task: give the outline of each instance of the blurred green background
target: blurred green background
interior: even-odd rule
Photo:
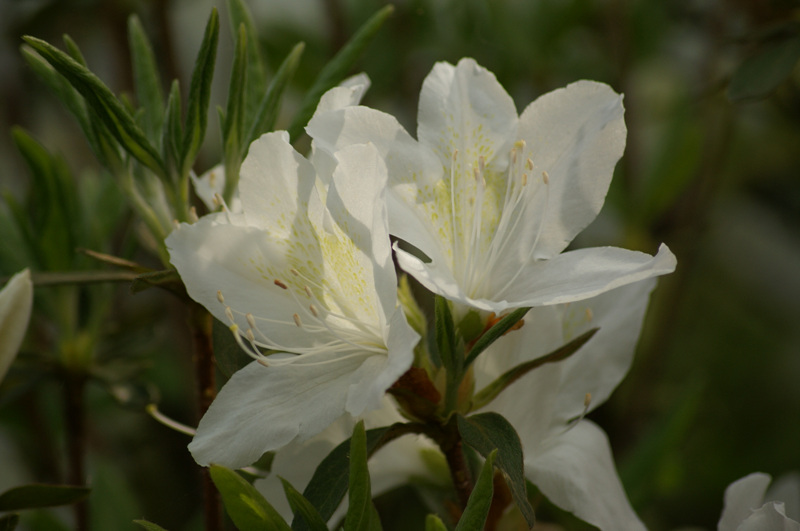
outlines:
[[[652,530],[694,525],[715,529],[726,484],[757,470],[777,476],[800,468],[800,75],[800,3],[793,1],[701,0],[402,0],[353,73],[364,70],[373,81],[364,103],[393,114],[413,133],[420,83],[435,62],[470,56],[495,73],[521,110],[538,95],[578,79],[599,79],[625,95],[628,142],[601,215],[574,245],[615,245],[653,253],[664,241],[678,257],[678,271],[660,280],[632,371],[608,403],[591,415],[609,432],[621,476],[636,510]],[[188,331],[178,306],[154,290],[131,296],[125,285],[102,287],[114,300],[99,319],[105,331],[94,354],[135,371],[137,385],[90,385],[88,397],[92,521],[95,529],[132,529],[131,519],[143,517],[171,529],[198,529],[200,499],[193,462],[184,448],[189,439],[154,423],[131,395],[157,393],[162,411],[192,425],[192,392]],[[126,32],[127,16],[137,13],[153,43],[165,79],[179,78],[185,91],[211,1],[0,0],[0,130],[19,125],[64,160],[91,201],[119,206],[114,225],[99,231],[110,238],[105,251],[146,262],[153,260],[135,244],[136,226],[114,189],[101,186],[103,176],[73,120],[19,56],[20,36],[28,33],[59,46],[65,32],[80,45],[90,67],[117,93],[132,91]],[[45,353],[60,341],[46,323],[34,323],[34,333],[0,397],[0,490],[25,481],[64,481],[64,439],[58,379],[36,380],[36,366],[49,363]],[[272,72],[295,43],[304,40],[306,49],[277,125],[284,128],[316,73],[362,22],[386,3],[375,0],[251,0],[250,5]],[[28,191],[29,174],[8,133],[0,135],[0,188],[20,198]],[[212,105],[224,105],[233,47],[224,4],[218,6],[223,20]],[[213,113],[197,173],[217,164],[221,152],[218,123]],[[28,262],[7,234],[0,253],[0,275],[9,275]],[[39,513],[27,517],[33,529],[57,526],[55,518]]]

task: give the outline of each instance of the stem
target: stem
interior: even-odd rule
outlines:
[[[213,318],[201,305],[191,302],[189,308],[189,325],[192,333],[193,359],[195,370],[195,380],[197,392],[197,403],[198,421],[205,414],[216,395],[215,366],[213,354],[212,333]],[[218,531],[222,529],[222,513],[219,493],[214,485],[208,468],[201,468],[201,479],[204,501],[204,519],[206,531]]]
[[[438,441],[440,448],[444,454],[449,468],[454,487],[456,491],[461,509],[463,510],[466,506],[473,488],[472,478],[467,464],[463,450],[463,444],[454,418],[444,427],[444,437]]]
[[[86,424],[84,394],[86,382],[86,374],[67,369],[65,373],[64,399],[68,464],[67,481],[69,485],[81,486],[86,484],[85,472]],[[76,525],[76,531],[85,531],[89,529],[89,514],[87,501],[83,501],[73,505]]]

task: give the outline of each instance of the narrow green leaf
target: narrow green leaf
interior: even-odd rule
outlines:
[[[458,414],[457,419],[458,429],[465,443],[472,447],[487,459],[493,452],[497,450],[497,465],[503,473],[516,503],[526,521],[531,529],[535,524],[535,517],[533,509],[528,500],[524,474],[523,453],[519,437],[512,425],[503,417],[496,413],[490,412],[464,417]]]
[[[533,360],[519,364],[500,376],[473,396],[470,409],[477,410],[487,405],[505,389],[514,382],[529,372],[545,364],[564,360],[576,352],[587,342],[592,338],[599,328],[594,328],[575,338],[570,342],[547,354]]]
[[[23,39],[69,81],[72,86],[84,97],[86,102],[96,113],[113,135],[130,154],[161,177],[166,178],[165,167],[159,154],[120,102],[106,86],[93,73],[70,57],[46,42],[26,35]]]
[[[454,531],[470,531],[483,529],[489,512],[493,496],[493,477],[494,473],[493,466],[498,451],[495,449],[488,454],[477,479],[475,486],[470,496],[465,509]]]
[[[435,298],[435,337],[438,355],[441,360],[443,366],[449,371],[453,371],[458,372],[461,368],[461,364],[456,349],[455,328],[448,300],[444,297],[437,295]]]
[[[19,514],[13,513],[5,516],[0,517],[0,531],[14,531],[19,523]]]
[[[143,128],[148,138],[153,142],[158,141],[164,118],[164,96],[161,79],[151,44],[137,16],[132,14],[128,20],[128,36],[136,94],[139,107],[143,109]]]
[[[394,5],[387,5],[374,14],[356,33],[320,72],[312,86],[304,99],[300,109],[288,129],[292,141],[297,138],[313,114],[321,97],[326,91],[335,86],[343,79],[388,17],[394,12]]]
[[[144,273],[137,275],[130,286],[130,290],[132,294],[140,292],[151,287],[159,287],[165,289],[182,298],[186,298],[187,296],[184,284],[178,272],[174,269],[163,270]]]
[[[245,148],[249,147],[249,144],[261,135],[274,129],[281,100],[287,85],[296,70],[305,47],[303,42],[296,44],[281,64],[259,104],[256,114],[246,138]]]
[[[487,348],[495,341],[509,330],[523,318],[530,308],[520,308],[513,311],[505,316],[491,328],[482,335],[474,344],[467,356],[464,365],[465,367],[469,367],[481,352]]]
[[[447,531],[447,528],[441,519],[437,515],[433,514],[429,514],[426,518],[425,525],[425,531]]]
[[[349,484],[350,450],[350,439],[341,443],[328,454],[318,466],[312,478],[302,494],[318,511],[323,520],[327,521],[333,514],[347,492]],[[366,430],[366,442],[367,454],[371,455],[384,444],[407,433],[420,433],[413,424],[396,424],[391,426]],[[292,529],[296,531],[306,531],[310,529],[306,523],[300,518],[295,518],[292,524]]]
[[[165,121],[164,126],[161,132],[161,147],[165,157],[165,163],[170,174],[177,173],[181,162],[181,148],[183,136],[183,128],[181,120],[182,107],[179,84],[178,80],[174,80],[170,90],[165,111]]]
[[[244,130],[246,106],[246,94],[245,89],[247,77],[247,34],[244,23],[238,29],[226,111],[224,115],[222,131],[225,173],[225,187],[223,193],[224,198],[229,204],[238,184],[240,167],[244,150]]]
[[[265,63],[260,50],[260,44],[253,18],[247,5],[241,0],[228,0],[228,6],[231,34],[236,34],[240,26],[244,25],[247,37],[247,72],[245,82],[245,97],[246,107],[245,114],[248,129],[250,128],[252,119],[256,114],[263,89],[267,84]]]
[[[344,531],[370,531],[371,505],[372,505],[370,479],[367,464],[367,455],[366,434],[363,420],[357,423],[350,441],[349,503],[344,526]]]
[[[12,488],[0,494],[0,511],[10,511],[67,505],[76,503],[84,499],[89,495],[90,488],[81,486],[57,485],[33,484]]]
[[[181,176],[187,176],[204,139],[207,125],[207,116],[216,57],[219,27],[218,11],[213,8],[206,27],[203,40],[196,60],[190,87],[187,108],[187,116],[184,131],[181,154]]]
[[[727,92],[729,100],[733,102],[763,98],[767,96],[782,82],[789,77],[800,58],[800,36],[795,36],[791,38],[772,41],[762,45],[758,52],[744,61],[732,76]]]
[[[132,521],[137,524],[144,529],[148,531],[167,531],[166,529],[154,523],[144,520],[139,519]]]
[[[290,527],[279,514],[255,488],[234,471],[218,465],[212,465],[209,470],[213,481],[221,495],[227,512],[238,529],[245,530],[255,529],[267,531],[289,531]]]
[[[71,57],[77,62],[86,68],[87,63],[84,57],[77,44],[70,36],[65,34],[63,37],[63,41],[70,57]]]
[[[284,478],[280,478],[288,501],[295,518],[303,518],[311,531],[329,531],[325,521],[311,503]]]

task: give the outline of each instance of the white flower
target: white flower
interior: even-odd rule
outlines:
[[[555,304],[585,299],[625,284],[670,272],[675,268],[675,258],[663,244],[656,256],[610,247],[584,249],[562,253],[571,240],[596,217],[604,201],[615,165],[625,146],[622,98],[605,85],[583,80],[538,98],[518,118],[514,103],[493,75],[470,59],[462,59],[457,66],[438,62],[423,83],[419,105],[417,140],[413,139],[392,116],[365,107],[351,106],[316,115],[306,128],[318,146],[332,152],[347,145],[371,141],[384,156],[389,172],[390,232],[420,250],[429,261],[396,246],[398,263],[430,290],[458,303],[498,314],[509,308]]]
[[[376,150],[367,144],[349,147],[318,168],[293,150],[285,133],[268,133],[252,144],[241,170],[239,189],[243,212],[213,214],[173,232],[166,241],[172,259],[191,296],[219,319],[229,321],[242,347],[257,359],[235,374],[223,388],[201,422],[189,449],[200,464],[217,463],[232,467],[248,466],[265,452],[316,435],[344,413],[356,416],[378,407],[385,390],[410,367],[418,336],[410,329],[397,303],[396,277],[391,257],[385,201],[386,170]],[[269,349],[265,356],[258,349]]]
[[[0,292],[0,381],[2,381],[12,362],[15,358],[25,335],[30,318],[33,300],[33,288],[29,270],[25,269],[13,276]]]
[[[628,501],[616,472],[607,437],[599,427],[581,416],[605,401],[629,369],[654,280],[650,279],[621,287],[580,303],[535,308],[529,311],[521,330],[512,332],[497,341],[475,361],[476,389],[480,389],[511,368],[552,351],[592,328],[599,327],[599,331],[579,350],[566,360],[540,367],[512,384],[480,412],[494,411],[508,419],[518,432],[523,447],[525,475],[555,504],[601,529],[634,531],[644,528]],[[440,479],[420,467],[431,460],[423,455],[434,451],[433,443],[422,438],[406,436],[396,441],[397,447],[380,449],[370,460],[370,468],[374,495],[387,491],[414,478]],[[292,474],[293,485],[301,491],[326,453],[350,435],[346,427],[304,444],[291,446],[276,453],[277,475]],[[384,408],[373,415],[373,425],[395,423],[398,415]],[[280,500],[277,479],[263,483],[269,501]],[[402,462],[407,471],[389,467]],[[587,393],[591,396],[589,407],[585,403]]]
[[[793,510],[798,511],[800,504],[800,491],[796,477],[794,481],[793,494],[796,499],[765,502],[765,493],[771,480],[769,475],[761,473],[753,473],[734,482],[727,487],[724,497],[724,507],[718,525],[718,531],[800,531],[800,522],[791,518],[787,513],[787,504],[791,504]],[[798,513],[793,515],[798,518]]]

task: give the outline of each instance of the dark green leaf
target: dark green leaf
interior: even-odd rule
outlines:
[[[727,91],[728,98],[733,102],[766,97],[770,93],[791,74],[800,56],[800,36],[795,36],[791,38],[768,42],[762,46],[758,52],[744,61],[733,75]]]
[[[344,526],[344,531],[369,531],[373,528],[372,519],[373,512],[370,481],[367,463],[368,456],[367,452],[366,435],[363,420],[357,423],[350,441],[349,493],[349,503]]]
[[[154,523],[144,520],[134,520],[134,522],[144,529],[148,531],[167,531],[166,529]]]
[[[459,372],[461,368],[461,359],[456,351],[456,347],[455,328],[448,300],[438,294],[435,298],[435,337],[438,356],[443,366],[449,371]]]
[[[475,342],[467,356],[464,366],[469,367],[481,352],[487,348],[520,321],[531,308],[520,308],[513,311],[505,316],[486,332]]]
[[[63,35],[63,40],[68,53],[75,61],[86,67],[87,65],[86,61],[76,42],[67,34]]]
[[[473,396],[470,410],[476,410],[488,404],[506,388],[514,382],[529,372],[545,364],[564,360],[579,350],[584,344],[590,340],[599,329],[594,328],[577,337],[568,343],[549,353],[533,360],[519,364],[503,374]]]
[[[178,296],[183,298],[187,297],[185,287],[177,271],[173,269],[164,270],[144,273],[137,276],[133,281],[130,288],[131,293],[137,293],[151,287],[160,287],[169,291]]]
[[[239,27],[243,24],[246,30],[247,38],[247,73],[245,83],[245,95],[246,109],[244,114],[248,122],[247,128],[249,128],[252,119],[256,114],[263,89],[267,84],[267,77],[257,32],[250,10],[242,0],[228,0],[228,8],[232,35],[236,34]]]
[[[287,498],[295,518],[302,518],[311,531],[328,531],[327,525],[318,512],[309,501],[286,480],[284,478],[280,478]]]
[[[524,473],[523,454],[520,439],[512,425],[503,417],[496,413],[490,412],[474,415],[466,418],[460,415],[457,418],[458,428],[464,442],[476,450],[482,455],[487,458],[493,451],[497,451],[497,466],[503,472],[516,503],[531,529],[535,523],[535,517],[533,509],[528,500]]]
[[[15,530],[19,522],[19,514],[10,514],[0,518],[0,531],[11,531]]]
[[[238,29],[226,111],[224,117],[222,134],[224,147],[225,185],[223,197],[229,204],[238,184],[239,172],[244,150],[244,130],[246,106],[246,96],[245,87],[247,76],[247,36],[245,25],[241,24]]]
[[[205,136],[209,102],[217,49],[219,23],[217,10],[214,8],[209,18],[202,43],[195,64],[190,87],[187,108],[187,115],[181,154],[181,176],[188,175]]]
[[[84,499],[89,495],[90,488],[81,486],[31,484],[10,489],[0,495],[0,511],[16,511],[24,509],[29,509],[67,505],[76,503]]]
[[[181,145],[183,137],[183,128],[181,120],[182,107],[179,84],[178,80],[174,80],[170,90],[165,111],[165,123],[161,135],[161,141],[162,151],[165,157],[165,162],[170,173],[177,172],[180,164],[181,150]]]
[[[255,488],[234,471],[218,465],[212,465],[209,470],[213,481],[221,495],[227,512],[238,529],[244,530],[289,531],[290,528],[279,514]]]
[[[286,57],[273,78],[264,96],[261,100],[251,127],[248,133],[245,148],[249,147],[249,144],[262,134],[273,130],[276,122],[281,99],[289,80],[293,77],[305,47],[304,43],[297,43]]]
[[[470,531],[483,529],[489,512],[493,496],[493,465],[498,451],[495,449],[489,453],[478,477],[474,488],[470,496],[466,507],[454,531]]]
[[[70,57],[46,42],[26,35],[23,40],[41,55],[83,95],[87,104],[91,107],[113,135],[130,154],[163,178],[167,176],[160,156],[120,102],[106,86],[93,73]]]
[[[164,97],[161,80],[152,47],[137,16],[132,14],[128,20],[128,35],[136,94],[139,106],[143,109],[143,128],[148,138],[153,142],[157,142],[163,124],[164,116]]]
[[[297,114],[288,129],[292,141],[297,138],[313,114],[321,97],[326,91],[335,86],[342,80],[367,46],[385,21],[394,12],[394,6],[387,5],[372,16],[356,33],[348,42],[331,60],[321,71],[306,95]]]

